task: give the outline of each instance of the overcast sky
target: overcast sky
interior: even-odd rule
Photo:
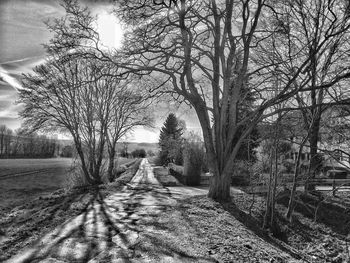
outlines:
[[[17,93],[16,88],[20,87],[20,78],[23,73],[30,72],[32,68],[44,61],[45,57],[45,52],[42,46],[43,43],[47,43],[51,36],[44,23],[45,20],[63,16],[65,11],[59,4],[59,0],[0,0],[0,124],[4,124],[12,129],[16,129],[20,127],[21,121],[18,117],[18,112],[21,107],[15,103],[17,99]],[[144,142],[158,142],[159,128],[164,121],[167,115],[171,110],[167,107],[163,107],[157,114],[156,128],[153,130],[147,130],[140,128],[135,130],[134,135],[130,135],[128,139],[133,141]],[[111,8],[109,1],[83,0],[84,4],[86,4],[97,14],[106,14]],[[175,112],[177,115],[186,121],[190,130],[199,131],[199,127],[198,122],[193,113],[187,109]],[[104,27],[107,24],[103,23]]]

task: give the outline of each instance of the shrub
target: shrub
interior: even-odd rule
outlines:
[[[181,138],[177,139],[168,138],[162,145],[162,149],[159,153],[159,158],[161,162],[161,165],[166,165],[170,163],[174,163],[177,165],[183,165],[183,141]]]
[[[124,158],[128,158],[129,156],[127,149],[122,149],[120,152],[120,156]]]
[[[186,179],[184,175],[184,170],[182,166],[180,166],[170,163],[168,166],[169,171],[170,175],[171,175],[177,179],[180,183],[185,184],[186,184]]]
[[[200,185],[202,167],[203,165],[204,151],[202,143],[193,141],[191,141],[186,143],[184,153],[184,174],[186,178],[186,185]]]
[[[75,188],[88,186],[90,185],[85,176],[82,169],[80,162],[76,159],[72,164],[67,174],[66,184],[66,188],[70,189]]]
[[[233,185],[240,186],[244,186],[249,185],[250,181],[250,171],[251,163],[250,165],[248,161],[237,161],[234,166],[233,173],[231,179],[231,184]]]
[[[132,154],[133,158],[145,158],[146,156],[146,151],[143,149],[134,149],[136,150],[132,151],[131,156]]]
[[[60,155],[61,157],[65,157],[69,158],[73,157],[73,147],[71,145],[67,145],[63,147],[61,152]]]
[[[283,163],[282,163],[285,169],[285,172],[288,173],[293,173],[294,171],[295,166],[294,162],[293,162],[289,160],[284,160]]]
[[[152,150],[148,150],[147,152],[147,156],[151,157],[155,156],[155,154]]]

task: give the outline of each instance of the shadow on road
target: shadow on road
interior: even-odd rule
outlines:
[[[137,249],[140,241],[140,233],[147,231],[157,215],[166,211],[170,206],[174,205],[175,200],[171,198],[170,192],[165,188],[140,184],[137,188],[131,189],[126,189],[104,198],[99,189],[94,190],[90,198],[80,214],[61,225],[53,231],[42,237],[30,248],[29,247],[6,262],[36,262],[40,261],[49,262],[55,259],[65,262],[112,262],[116,261],[121,262],[128,262],[133,258],[143,258],[147,252],[142,249]],[[153,237],[147,241],[153,245],[160,258],[167,257],[177,257],[186,258],[196,261],[197,259],[187,254],[174,246],[172,247],[167,244],[163,244]]]

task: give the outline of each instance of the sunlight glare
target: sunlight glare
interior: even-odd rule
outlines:
[[[103,46],[109,49],[116,49],[120,47],[121,47],[122,40],[123,36],[123,31],[121,26],[118,20],[115,16],[116,15],[111,14],[106,11],[102,11],[102,12],[98,14],[97,23],[97,30],[100,36],[100,40]]]

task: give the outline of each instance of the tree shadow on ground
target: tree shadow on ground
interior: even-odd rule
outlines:
[[[99,188],[89,190],[89,195],[81,194],[73,195],[48,208],[48,215],[35,222],[37,228],[42,224],[47,224],[54,218],[58,216],[59,211],[69,210],[72,203],[79,203],[79,199],[86,199],[82,206],[75,209],[79,211],[76,216],[61,224],[52,231],[39,238],[30,248],[26,248],[7,262],[36,262],[47,259],[57,259],[66,262],[87,262],[93,259],[97,262],[107,262],[121,259],[125,262],[129,262],[133,257],[140,257],[151,251],[145,251],[143,247],[138,248],[140,244],[140,236],[160,213],[164,213],[171,203],[170,193],[164,188],[155,189],[149,186],[131,190],[127,189],[105,197]],[[150,249],[160,257],[176,257],[187,258],[195,262],[200,260],[171,244],[162,242],[155,237],[146,235],[142,237],[151,245]],[[23,235],[17,239],[23,238]]]

